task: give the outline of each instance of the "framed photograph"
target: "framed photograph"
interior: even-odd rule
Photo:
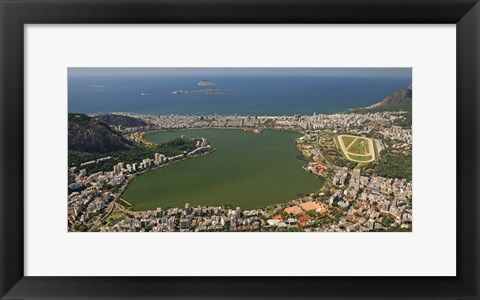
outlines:
[[[480,7],[477,1],[277,1],[108,1],[17,1],[1,0],[1,140],[0,299],[188,298],[385,299],[479,299],[479,133]]]

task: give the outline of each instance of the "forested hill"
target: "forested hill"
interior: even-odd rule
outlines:
[[[137,127],[146,126],[148,125],[145,121],[135,118],[124,115],[114,114],[103,114],[105,115],[101,115],[97,116],[98,119],[105,123],[109,125],[128,127]]]
[[[356,109],[349,111],[355,113],[370,113],[388,111],[401,111],[412,112],[412,84],[407,89],[403,89],[396,92],[389,96],[388,96],[381,101],[375,104],[365,108]]]
[[[90,152],[102,153],[114,151],[130,149],[132,147],[133,143],[123,137],[112,129],[105,123],[98,118],[94,117],[90,117],[84,114],[80,114],[68,113],[68,147],[69,151]]]
[[[388,96],[383,100],[375,105],[374,104],[375,107],[388,105],[390,104],[394,104],[405,99],[412,99],[412,85],[411,85],[406,89],[402,89],[389,96]]]
[[[412,127],[412,84],[406,89],[400,90],[385,98],[381,101],[375,104],[365,108],[355,109],[350,111],[349,113],[356,113],[360,114],[391,111],[401,111],[405,112],[402,119],[395,121],[396,122],[393,124],[406,128]]]

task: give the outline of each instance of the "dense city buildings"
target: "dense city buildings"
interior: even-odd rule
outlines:
[[[412,190],[411,169],[402,170],[391,164],[404,157],[411,160],[412,146],[412,127],[398,125],[406,118],[405,111],[386,111],[382,112],[362,113],[353,112],[329,115],[323,114],[284,116],[268,116],[210,115],[204,116],[123,114],[149,125],[130,127],[118,125],[110,127],[134,143],[149,144],[143,137],[145,132],[181,129],[220,128],[239,129],[261,134],[263,130],[290,130],[303,134],[294,142],[305,159],[304,170],[324,179],[324,183],[318,190],[306,195],[301,195],[284,203],[274,204],[257,209],[245,209],[240,207],[220,206],[191,206],[187,198],[183,207],[159,207],[153,210],[141,211],[132,210],[122,194],[132,178],[155,169],[211,153],[215,148],[205,138],[197,139],[194,150],[169,157],[161,153],[155,153],[150,157],[140,157],[133,163],[117,162],[111,170],[92,173],[87,172],[86,167],[111,161],[112,156],[105,156],[83,162],[76,166],[70,166],[68,172],[68,222],[70,231],[186,232],[190,231],[290,231],[340,232],[389,231],[412,231]],[[344,149],[340,145],[339,136],[347,136],[342,141]],[[361,162],[362,157],[368,157],[369,161]],[[358,151],[363,146],[363,152]]]

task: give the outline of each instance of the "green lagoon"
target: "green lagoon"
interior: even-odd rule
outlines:
[[[260,134],[234,129],[200,129],[194,130],[159,132],[146,135],[145,138],[151,142],[160,143],[183,135],[188,138],[205,137],[216,150],[212,153],[177,163],[148,172],[133,179],[121,197],[133,205],[133,210],[145,210],[158,208],[182,207],[188,202],[191,206],[202,205],[229,205],[246,209],[258,208],[275,203],[281,203],[293,199],[299,195],[313,192],[321,187],[324,181],[305,171],[301,167],[305,162],[295,146],[295,139],[300,136],[297,132],[268,130]]]

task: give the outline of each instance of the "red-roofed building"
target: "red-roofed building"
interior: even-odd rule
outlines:
[[[321,208],[318,212],[319,214],[323,214],[328,212],[329,211],[325,208]]]
[[[300,207],[295,205],[296,206],[292,206],[285,209],[284,212],[288,214],[298,215],[303,213],[303,211]]]
[[[320,209],[320,205],[318,203],[309,201],[311,202],[309,202],[301,203],[300,206],[304,211],[312,211],[310,210],[318,211],[316,210]]]
[[[283,221],[282,217],[280,216],[282,215],[277,215],[273,217],[273,220],[278,220],[278,222],[282,223]]]
[[[299,217],[299,224],[303,227],[305,227],[306,226],[308,221],[311,220],[311,217],[305,214]]]

